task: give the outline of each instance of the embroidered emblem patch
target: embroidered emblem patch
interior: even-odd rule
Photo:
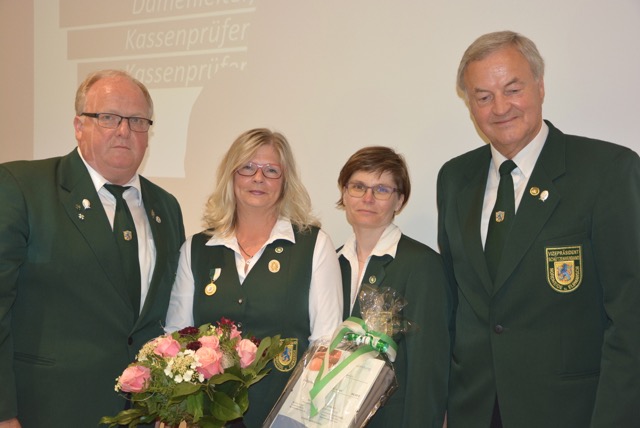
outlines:
[[[581,265],[582,259],[581,246],[570,246],[568,247],[551,247],[545,248],[547,279],[550,286],[556,291],[562,293],[568,293],[574,291],[580,286],[582,279],[582,270]]]
[[[283,341],[287,343],[282,353],[275,357],[273,361],[275,366],[279,371],[284,372],[288,372],[292,370],[295,366],[297,361],[298,339],[294,338],[290,338],[286,339],[282,339],[281,342]]]

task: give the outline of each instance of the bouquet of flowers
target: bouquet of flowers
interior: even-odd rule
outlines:
[[[267,337],[260,340],[243,338],[234,321],[223,318],[215,324],[206,324],[199,327],[188,327],[173,333],[161,336],[150,341],[143,346],[136,358],[116,380],[115,391],[130,394],[131,408],[120,412],[115,416],[105,416],[99,422],[110,426],[125,425],[132,427],[157,421],[176,427],[182,422],[202,428],[223,427],[226,422],[241,418],[248,407],[248,388],[268,374],[265,365],[284,349],[279,336]]]

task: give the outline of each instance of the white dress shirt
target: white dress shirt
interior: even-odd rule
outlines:
[[[356,301],[362,282],[363,276],[366,271],[369,262],[372,256],[380,256],[389,255],[394,259],[396,254],[398,243],[402,235],[401,230],[394,224],[389,224],[382,234],[376,245],[367,259],[363,268],[362,272],[359,272],[359,265],[357,253],[357,244],[355,234],[351,234],[338,254],[343,256],[349,261],[351,268],[350,309],[351,312]]]
[[[138,241],[138,251],[140,268],[141,286],[141,293],[140,312],[142,309],[149,290],[151,280],[155,266],[156,254],[156,249],[150,225],[145,210],[141,193],[140,179],[138,174],[135,174],[133,178],[123,186],[131,186],[124,192],[123,197],[127,203],[135,224]],[[79,148],[78,152],[88,170],[97,193],[103,206],[112,228],[114,222],[116,202],[115,196],[108,191],[103,184],[111,184],[85,161]]]
[[[340,269],[335,249],[330,238],[324,231],[320,230],[314,247],[313,262],[309,296],[310,335],[309,342],[325,337],[330,337],[342,320],[342,290]],[[182,246],[176,280],[173,286],[167,317],[165,331],[171,332],[194,324],[193,303],[195,288],[191,262],[191,248],[192,236],[190,236]],[[206,246],[213,246],[222,245],[234,251],[237,271],[241,285],[249,272],[262,255],[267,245],[279,239],[283,239],[295,243],[295,237],[292,225],[289,220],[282,218],[276,222],[269,238],[258,252],[246,263],[242,256],[235,235],[225,238],[214,235],[207,241]]]
[[[528,144],[512,159],[515,163],[517,167],[511,172],[514,184],[514,193],[516,214],[520,202],[523,196],[525,189],[548,135],[549,129],[546,123],[543,122],[540,131],[532,141]],[[497,197],[498,186],[500,181],[499,166],[507,159],[501,154],[491,145],[492,160],[489,170],[484,199],[481,223],[481,234],[483,244],[485,244],[489,223]]]

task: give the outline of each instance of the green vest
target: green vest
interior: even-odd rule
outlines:
[[[244,423],[249,428],[260,427],[283,390],[291,372],[308,347],[308,339],[311,334],[309,314],[309,293],[315,245],[319,228],[314,228],[309,232],[301,233],[294,227],[295,244],[287,240],[279,239],[268,245],[245,279],[244,283],[240,285],[235,262],[235,252],[224,246],[205,246],[210,237],[202,232],[193,237],[191,258],[195,289],[193,311],[196,326],[206,323],[214,323],[225,317],[237,323],[245,338],[252,336],[259,338],[280,334],[282,338],[296,339],[274,363],[268,365],[272,371],[259,382],[249,388],[250,408],[244,416]],[[221,275],[215,280],[216,292],[210,296],[205,293],[205,287],[210,283],[217,267]]]

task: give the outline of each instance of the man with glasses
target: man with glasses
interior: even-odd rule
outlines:
[[[152,124],[153,104],[146,87],[123,71],[105,70],[89,75],[76,92],[74,128],[78,147],[66,156],[43,160],[10,162],[0,166],[0,355],[0,427],[96,427],[101,416],[116,414],[125,407],[125,399],[113,391],[115,379],[134,358],[140,346],[161,333],[184,233],[181,210],[175,198],[137,173],[148,145],[148,132]]]

